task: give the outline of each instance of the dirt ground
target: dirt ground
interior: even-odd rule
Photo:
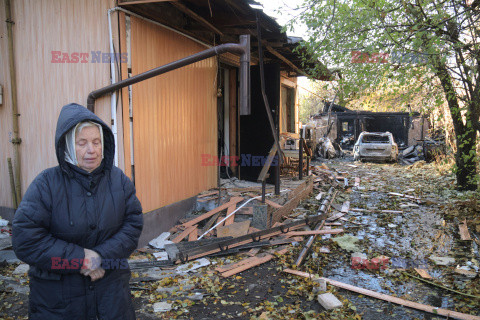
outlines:
[[[315,284],[311,280],[282,272],[286,268],[292,268],[382,293],[437,307],[480,316],[480,292],[478,238],[480,227],[478,192],[458,192],[454,190],[454,175],[440,166],[421,162],[410,166],[353,162],[349,159],[314,162],[311,165],[323,165],[348,179],[349,188],[339,188],[330,212],[334,214],[348,200],[351,208],[341,221],[344,234],[318,236],[303,266],[293,265],[301,248],[301,243],[290,246],[287,254],[277,255],[274,260],[227,278],[221,277],[213,268],[245,258],[243,253],[224,257],[208,258],[211,264],[191,274],[165,276],[161,279],[146,278],[140,271],[134,270],[131,287],[138,319],[383,319],[441,319],[445,318],[364,296],[328,285],[327,290],[335,295],[344,306],[327,312],[317,301],[317,294],[313,292]],[[16,265],[5,266],[1,267],[1,287],[0,319],[27,319],[27,295],[13,291],[6,285],[14,281],[21,287],[27,285],[27,275],[11,275]],[[363,253],[370,259],[382,255],[390,258],[386,269],[353,269],[351,259],[353,252]],[[320,183],[311,196],[292,212],[292,216],[316,214],[320,202],[314,198],[319,192],[328,190],[328,185]],[[349,234],[358,239],[352,252],[344,249],[332,239]],[[458,224],[466,218],[472,240],[460,241]],[[155,313],[152,306],[159,302],[165,302],[173,308],[169,311]],[[431,258],[436,256],[453,258],[454,262],[446,266],[438,265]],[[425,269],[432,278],[427,284],[413,268]],[[469,271],[470,277],[460,274],[458,269]],[[390,192],[403,194],[414,198],[391,195]],[[326,247],[331,253],[324,253]]]

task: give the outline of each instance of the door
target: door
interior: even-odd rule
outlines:
[[[240,156],[239,160],[240,166],[240,178],[244,180],[256,181],[270,150],[274,143],[274,139],[268,118],[262,95],[261,88],[259,66],[251,66],[251,115],[240,115]],[[265,76],[265,91],[274,120],[277,134],[278,134],[278,120],[280,93],[280,69],[278,64],[270,64],[264,66]],[[267,183],[273,183],[275,180],[275,171],[273,167],[274,162],[269,170],[270,176]]]

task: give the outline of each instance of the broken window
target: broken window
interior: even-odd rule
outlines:
[[[379,135],[364,135],[362,139],[362,142],[365,143],[390,143],[390,141],[389,136]]]

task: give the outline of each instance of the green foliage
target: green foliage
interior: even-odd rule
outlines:
[[[296,51],[321,61],[310,73],[317,76],[324,73],[325,65],[332,69],[341,70],[337,79],[343,101],[352,103],[357,108],[370,109],[374,108],[387,109],[405,110],[408,104],[415,102],[417,111],[427,111],[441,106],[447,101],[457,134],[472,130],[472,125],[479,131],[480,97],[476,89],[480,82],[479,70],[480,54],[480,29],[478,25],[479,10],[478,5],[467,5],[465,1],[456,0],[448,2],[435,0],[305,0],[299,9],[303,10],[291,23],[290,27],[298,23],[304,23],[308,28],[308,37]],[[461,146],[465,137],[457,136],[457,141]]]

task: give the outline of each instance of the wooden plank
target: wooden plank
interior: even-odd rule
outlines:
[[[179,243],[181,241],[197,228],[196,226],[191,226],[183,231],[179,234],[173,239],[171,241],[175,243]]]
[[[295,190],[291,192],[293,195],[292,199],[290,193],[288,196],[290,200],[279,209],[272,213],[271,223],[278,222],[284,216],[288,216],[293,209],[297,207],[301,200],[305,199],[313,190],[313,180],[309,179],[305,185],[299,185]]]
[[[283,206],[270,200],[266,199],[265,198],[265,203],[273,207],[274,208],[278,209],[283,208]]]
[[[232,269],[221,274],[224,277],[228,277],[236,274],[251,268],[267,262],[273,259],[275,257],[272,255],[268,254],[263,257],[252,257],[253,260],[236,268]]]
[[[365,225],[363,224],[358,222],[352,221],[351,221],[348,219],[341,217],[340,216],[340,220],[351,223],[357,225]],[[329,223],[325,224],[328,225],[328,224]]]
[[[284,245],[279,247],[275,249],[274,249],[267,251],[271,254],[277,254],[281,255],[286,254],[289,250],[289,246]]]
[[[275,144],[273,144],[268,156],[257,179],[257,182],[261,182],[268,178],[268,171],[270,167],[272,162],[273,162],[274,158],[277,153],[277,145]]]
[[[204,226],[202,230],[202,234],[206,232],[212,227],[219,217],[221,213],[222,212],[217,212],[216,214],[212,216]]]
[[[195,229],[190,233],[189,233],[188,237],[188,241],[196,241],[198,238],[198,229],[196,226]]]
[[[260,231],[256,233],[249,234],[244,236],[226,240],[216,243],[212,243],[207,245],[189,249],[183,251],[184,257],[188,259],[188,260],[192,260],[208,255],[221,251],[223,247],[234,248],[252,242],[254,239],[257,240],[269,239],[282,233],[281,227],[279,227],[269,229]],[[306,225],[307,219],[304,220],[292,222],[286,226],[292,231],[301,228]],[[317,216],[311,217],[307,222],[312,223],[320,221],[324,221],[325,217],[325,213]],[[176,262],[177,263],[181,262],[179,258]]]
[[[412,199],[419,201],[421,201],[421,199],[413,196],[399,193],[391,192],[389,192],[388,195],[391,195],[401,197]]]
[[[178,231],[181,230],[179,226],[180,225],[176,225],[174,226],[167,231],[170,232],[172,234],[173,234]]]
[[[334,222],[332,223],[326,223],[323,225],[328,226],[342,226],[343,224],[339,222]]]
[[[334,234],[338,234],[344,232],[344,230],[342,229],[333,229],[329,230],[320,230],[300,231],[295,231],[289,232],[284,235],[288,236],[304,236],[317,235]]]
[[[266,45],[267,50],[275,56],[281,60],[294,70],[301,75],[305,76],[306,74],[295,65],[292,62],[282,55],[277,51],[270,46]]]
[[[258,254],[258,252],[262,249],[260,248],[253,248],[246,253],[246,254],[253,257],[254,256]]]
[[[231,270],[238,267],[249,263],[258,259],[256,256],[254,256],[252,257],[246,258],[233,263],[227,264],[220,267],[215,268],[215,270],[221,273]],[[255,248],[251,250],[258,249],[260,248]]]
[[[201,199],[197,199],[197,202],[203,203],[217,199],[218,199],[218,196],[213,196],[215,197],[210,197],[206,199],[202,198]]]
[[[466,218],[463,222],[458,225],[459,229],[459,233],[460,233],[461,240],[469,241],[472,240],[472,239],[468,230],[468,228],[466,220]]]
[[[283,206],[271,200],[267,199],[265,199],[265,203],[269,205],[274,208],[279,209],[283,207]],[[254,198],[259,196],[254,194],[249,193],[248,192],[247,196]],[[255,199],[258,201],[261,201],[261,199],[259,198]]]
[[[217,195],[218,194],[218,190],[212,192],[210,192],[203,194],[198,195],[197,198],[201,198],[213,195]]]
[[[245,221],[233,223],[232,224],[220,227],[217,228],[217,237],[226,237],[230,236],[236,238],[247,234],[250,226],[251,221],[249,220],[245,220]]]
[[[245,187],[243,188],[232,188],[228,190],[231,192],[242,192],[240,193],[247,192],[259,192],[260,194],[262,188],[260,187]],[[268,187],[267,186],[266,191],[271,192],[275,189],[272,187]]]
[[[213,32],[222,36],[225,35],[221,31],[208,21],[204,18],[198,14],[181,3],[176,1],[171,2],[171,4],[175,7],[203,25]]]
[[[395,210],[382,210],[379,212],[386,213],[399,214],[403,214],[403,211]]]
[[[253,207],[243,207],[242,209],[236,212],[236,214],[247,215],[253,215]]]
[[[425,269],[414,268],[415,271],[423,278],[428,279],[432,279],[432,278]]]
[[[224,221],[224,225],[226,226],[231,224],[234,223],[235,215],[236,214],[232,214],[229,218],[228,216],[236,209],[236,204],[235,206],[231,206],[227,209],[227,213],[226,215],[228,218]],[[220,228],[220,225],[219,226]]]
[[[320,278],[314,275],[308,273],[290,269],[286,269],[283,271],[289,273],[308,278],[317,278],[325,280],[329,284],[340,288],[358,293],[367,296],[390,302],[412,308],[419,310],[452,318],[464,320],[480,320],[480,317],[440,308],[435,307],[414,302],[369,290],[326,278]]]
[[[319,201],[322,199],[322,198],[324,194],[324,192],[319,192],[319,194],[314,198]]]
[[[261,230],[254,227],[250,227],[248,233],[252,233],[261,231]]]
[[[244,200],[244,198],[240,197],[233,197],[229,202],[222,205],[212,210],[193,219],[188,221],[183,224],[185,227],[189,227],[194,225],[212,216],[218,212],[222,211],[233,205],[234,205]]]

